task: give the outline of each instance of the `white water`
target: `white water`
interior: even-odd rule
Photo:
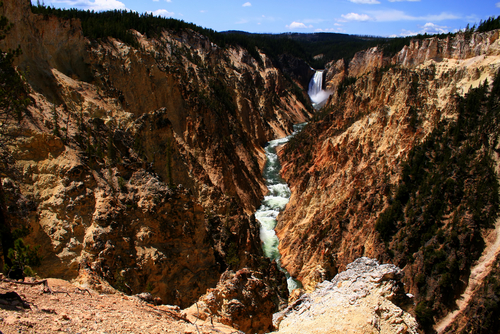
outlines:
[[[328,98],[332,93],[323,89],[323,71],[320,70],[315,73],[309,84],[308,94],[310,98],[313,103],[314,108],[320,109],[326,102]]]
[[[295,134],[301,130],[305,123],[293,127],[295,131],[291,136],[275,140],[269,142],[265,149],[267,160],[264,170],[264,177],[266,181],[269,192],[265,197],[260,207],[255,214],[256,219],[260,222],[260,234],[263,250],[266,257],[276,261],[281,270],[284,271],[287,276],[288,289],[290,291],[301,286],[301,284],[289,275],[280,265],[280,255],[278,249],[279,240],[274,230],[276,223],[276,219],[278,215],[286,206],[291,195],[291,191],[286,183],[280,176],[281,166],[276,151],[276,147],[285,143]]]

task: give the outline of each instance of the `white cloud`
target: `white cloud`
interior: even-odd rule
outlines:
[[[422,26],[422,31],[425,33],[431,34],[435,34],[448,33],[449,31],[449,27],[445,26],[440,26],[430,22],[429,22]]]
[[[358,4],[380,4],[380,2],[376,0],[348,0],[351,2]]]
[[[497,2],[496,5],[496,7],[500,8],[500,2]]]
[[[150,11],[147,13],[151,13],[155,16],[167,17],[171,17],[175,14],[172,12],[170,12],[165,9],[159,9],[155,11]]]
[[[371,12],[376,21],[388,22],[395,21],[402,21],[415,19],[411,16],[406,14],[402,11],[396,10],[390,10],[388,11],[379,11]]]
[[[320,18],[316,19],[307,19],[303,20],[303,23],[307,24],[308,23],[315,23],[313,24],[321,23],[325,21],[325,19],[321,19]]]
[[[350,13],[341,15],[345,20],[352,21],[366,21],[370,20],[370,17],[368,15],[364,14],[353,13]]]
[[[442,26],[429,22],[421,26],[417,26],[421,29],[418,31],[414,31],[402,29],[401,36],[412,36],[420,34],[430,34],[428,35],[439,34],[448,33],[450,28],[446,26]]]
[[[242,5],[244,7],[248,7],[252,6],[250,2],[247,2]]]
[[[458,19],[460,18],[459,16],[449,13],[444,12],[440,14],[435,15],[417,16],[413,16],[409,15],[402,11],[396,10],[390,10],[386,11],[368,11],[371,15],[376,21],[383,22],[406,21],[418,21],[416,20],[425,21],[438,21]]]
[[[401,2],[405,1],[412,2],[420,2],[420,0],[387,0],[390,2]]]
[[[328,28],[326,29],[315,29],[315,32],[331,32],[344,33],[347,31],[341,28]]]
[[[101,11],[117,9],[127,9],[124,3],[117,0],[96,0],[92,1],[88,0],[54,0],[50,2],[53,3],[65,4],[69,7],[87,9],[97,11]]]
[[[159,2],[159,0],[153,0],[153,2]]]
[[[308,26],[301,22],[297,22],[295,21],[290,24],[291,25],[286,25],[286,28],[291,29],[298,29],[313,28],[313,26],[311,25]]]
[[[172,0],[164,0],[168,3],[172,3]],[[155,0],[155,1],[156,1],[157,0]]]

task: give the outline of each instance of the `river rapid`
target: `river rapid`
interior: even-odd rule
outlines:
[[[294,133],[287,137],[270,141],[265,148],[267,160],[264,169],[263,173],[269,192],[262,202],[260,207],[255,214],[256,219],[260,222],[260,234],[263,250],[266,257],[276,261],[281,270],[286,274],[289,291],[301,287],[300,282],[291,277],[280,264],[280,254],[278,249],[279,241],[274,229],[277,223],[276,219],[278,215],[286,206],[291,195],[290,189],[284,180],[280,176],[281,165],[276,151],[277,147],[286,143],[297,133],[300,132],[306,123],[294,125]]]
[[[281,256],[278,249],[279,241],[274,229],[277,222],[277,217],[280,212],[285,209],[291,195],[290,189],[284,180],[280,176],[281,167],[276,150],[277,147],[286,143],[296,134],[301,131],[307,123],[294,125],[294,131],[291,136],[270,141],[265,148],[267,160],[264,169],[263,173],[269,192],[265,197],[260,207],[255,214],[256,219],[260,222],[260,236],[263,249],[265,256],[272,260],[276,261],[280,269],[286,274],[289,291],[301,287],[301,283],[289,275],[289,274],[281,265],[280,260]],[[313,105],[316,110],[320,109],[327,101],[331,93],[323,89],[323,79],[324,71],[318,70],[311,79],[309,86],[308,94]]]

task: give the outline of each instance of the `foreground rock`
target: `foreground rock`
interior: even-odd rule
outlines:
[[[391,264],[381,265],[375,260],[364,257],[356,260],[347,266],[347,270],[335,276],[334,280],[321,282],[314,291],[303,295],[284,310],[274,315],[273,320],[279,329],[276,333],[370,333],[374,332],[383,333],[418,333],[416,320],[396,304],[402,304],[409,301],[400,281],[404,274],[402,270]]]
[[[47,286],[29,286],[0,281],[0,326],[2,333],[56,333],[60,332],[81,333],[243,333],[266,333],[272,330],[271,316],[275,309],[274,299],[278,298],[271,285],[286,286],[286,282],[272,282],[257,271],[241,270],[237,272],[227,271],[215,289],[210,289],[193,307],[183,310],[176,306],[156,305],[150,293],[142,293],[135,296],[126,296],[120,293],[102,294],[83,285],[75,285],[61,279],[47,279],[52,293],[48,293]],[[347,266],[347,270],[337,275],[333,280],[320,283],[315,291],[302,296],[281,312],[274,314],[273,321],[280,333],[417,333],[417,323],[413,317],[398,306],[408,302],[400,281],[403,276],[402,270],[391,264],[380,265],[377,261],[365,257],[358,259]],[[16,295],[16,298],[2,298],[3,295]]]
[[[273,330],[272,314],[277,311],[277,300],[280,300],[280,305],[284,302],[276,291],[287,289],[286,280],[278,281],[274,281],[267,278],[276,276],[271,273],[271,275],[245,269],[236,272],[230,271],[223,274],[219,283],[215,289],[209,289],[205,295],[200,298],[198,302],[187,310],[188,318],[194,322],[199,318],[204,323],[210,323],[214,321],[231,326],[247,333],[267,333]],[[274,262],[271,269],[278,270]]]
[[[54,293],[44,293],[39,286],[22,286],[12,283],[0,282],[0,294],[16,292],[23,300],[28,308],[23,307],[22,303],[17,300],[8,300],[0,298],[0,329],[3,334],[20,333],[59,333],[63,332],[72,333],[239,333],[235,329],[216,322],[208,325],[190,322],[178,307],[166,305],[156,306],[146,302],[138,296],[125,296],[121,294],[101,294],[91,289],[82,289],[63,280],[55,279],[48,279],[48,284]]]

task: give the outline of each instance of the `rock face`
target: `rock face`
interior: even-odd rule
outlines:
[[[347,64],[342,60],[332,62],[326,66],[333,73],[326,73],[332,75],[339,71],[339,67],[345,68],[347,76],[354,77],[359,77],[372,71],[378,68],[382,68],[386,66],[403,66],[409,68],[413,68],[430,61],[434,61],[438,63],[446,59],[460,60],[471,59],[480,56],[492,56],[498,53],[498,45],[499,31],[491,31],[489,32],[481,33],[459,34],[442,39],[437,37],[433,37],[421,40],[417,39],[413,40],[399,52],[392,56],[385,55],[383,47],[374,47],[370,49],[356,53],[352,60]]]
[[[292,85],[263,53],[259,63],[242,48],[220,48],[205,37],[192,31],[165,31],[155,39],[136,33],[141,48],[137,49],[112,38],[101,41],[89,41],[83,36],[79,21],[32,14],[29,0],[21,1],[4,1],[2,12],[15,26],[1,45],[2,49],[21,47],[23,55],[15,61],[20,70],[29,69],[27,76],[32,101],[28,115],[20,124],[11,124],[11,134],[15,139],[8,148],[15,163],[2,181],[7,200],[8,218],[13,227],[28,226],[31,230],[26,242],[41,245],[40,254],[45,260],[37,270],[40,275],[76,280],[104,291],[120,290],[134,294],[147,290],[164,302],[185,307],[191,304],[210,287],[215,287],[222,272],[249,267],[256,272],[270,265],[261,251],[258,226],[252,215],[267,190],[260,174],[266,157],[261,147],[268,140],[291,133],[293,124],[308,119],[310,114],[294,95]],[[281,273],[275,270],[273,279],[280,279]],[[271,312],[266,309],[266,316],[269,320]],[[273,305],[278,308],[278,297]]]
[[[31,78],[30,83],[35,90],[41,93],[48,99],[59,104],[61,103],[58,92],[57,80],[52,72],[53,68],[69,77],[75,76],[80,78],[84,81],[90,81],[92,77],[88,64],[88,56],[86,52],[87,44],[81,30],[81,23],[77,20],[61,20],[55,17],[35,15],[31,14],[30,1],[4,1],[0,10],[9,20],[13,25],[6,39],[0,42],[5,50],[20,47],[23,52],[16,61],[19,69],[25,72]]]
[[[412,148],[421,143],[441,124],[453,123],[457,119],[459,96],[463,96],[486,80],[491,84],[500,66],[500,47],[498,31],[474,35],[468,41],[460,33],[453,39],[439,41],[435,39],[412,44],[391,59],[384,60],[381,50],[373,49],[357,55],[349,66],[341,61],[331,63],[326,75],[329,87],[335,91],[329,103],[302,132],[289,142],[281,152],[283,176],[293,192],[286,210],[278,217],[277,234],[280,239],[281,262],[291,275],[302,282],[306,290],[312,291],[317,283],[333,277],[355,259],[364,256],[397,262],[407,274],[403,279],[409,291],[423,302],[420,311],[425,307],[425,296],[432,287],[444,286],[445,279],[427,284],[422,268],[437,265],[436,253],[420,248],[420,241],[429,247],[437,242],[419,239],[422,235],[417,236],[412,249],[401,245],[407,230],[397,235],[390,244],[385,244],[376,228],[376,222],[382,212],[396,199],[404,162]],[[476,258],[481,254],[475,246],[468,250],[459,249],[452,258],[469,259]],[[480,233],[478,228],[464,230],[460,240],[474,240]],[[454,306],[436,307],[436,318],[442,316]],[[458,271],[466,281],[471,260]],[[495,133],[484,134],[484,142],[494,142]],[[449,231],[453,230],[446,220],[452,216],[445,216],[442,223]],[[426,53],[430,45],[438,45],[438,50]],[[444,53],[442,45],[448,45],[453,52]],[[466,216],[463,221],[464,226],[472,224]],[[488,151],[486,144],[476,152]],[[450,262],[441,266],[448,268],[454,262]],[[395,259],[389,249],[398,254]],[[435,292],[444,297],[445,292]]]
[[[236,272],[230,271],[223,274],[219,283],[216,288],[210,289],[200,298],[196,304],[192,306],[186,311],[194,317],[202,320],[206,322],[209,320],[228,325],[246,333],[269,333],[273,328],[272,317],[262,316],[264,314],[270,315],[274,313],[276,300],[281,298],[277,291],[287,289],[286,280],[276,281],[271,278],[276,275],[272,272],[279,270],[274,262],[268,271],[264,273],[243,269]],[[282,304],[287,302],[281,299],[280,303]]]
[[[4,179],[4,191],[12,198],[18,198],[17,203],[30,202],[29,217],[33,231],[29,241],[42,246],[44,258],[43,266],[38,269],[40,275],[50,277],[78,278],[83,283],[92,284],[96,276],[104,279],[115,287],[127,293],[138,292],[148,286],[166,302],[185,306],[218,280],[212,273],[219,270],[208,238],[203,207],[196,202],[185,188],[171,189],[153,173],[123,165],[105,168],[90,168],[79,153],[65,147],[58,139],[33,136],[25,137],[26,144],[16,146],[13,156],[17,159],[17,167],[27,172],[19,179]],[[31,157],[30,151],[43,155],[42,147],[48,147],[45,158],[22,160],[23,153]],[[27,218],[13,204],[8,207],[12,218],[19,214],[21,222]],[[110,288],[105,285],[99,284],[105,290]]]
[[[278,217],[277,233],[280,238],[280,249],[283,264],[292,275],[299,278],[305,286],[311,288],[322,279],[332,277],[354,259],[363,255],[374,256],[381,251],[372,228],[379,212],[384,208],[390,187],[398,182],[400,168],[399,164],[413,145],[430,133],[439,120],[456,117],[454,93],[463,94],[486,79],[492,79],[499,65],[499,42],[496,38],[486,53],[466,60],[446,59],[437,62],[432,59],[414,68],[399,66],[382,69],[375,68],[341,90],[336,90],[329,107],[332,112],[324,114],[300,136],[293,139],[282,152],[284,178],[291,186],[292,196],[284,213]],[[333,81],[344,72],[340,61],[331,66],[332,72],[326,76]],[[418,126],[412,123],[412,107],[418,110]],[[323,269],[328,273],[326,277],[321,276]],[[364,52],[357,59],[370,53]],[[367,71],[360,69],[357,73]]]
[[[363,257],[356,260],[347,266],[346,270],[336,275],[332,280],[319,283],[314,291],[304,294],[285,309],[272,317],[278,330],[273,333],[369,333],[373,332],[382,333],[418,333],[418,324],[412,316],[397,305],[408,301],[409,298],[405,295],[401,280],[404,275],[403,271],[397,267],[389,264],[381,265],[375,260]]]

